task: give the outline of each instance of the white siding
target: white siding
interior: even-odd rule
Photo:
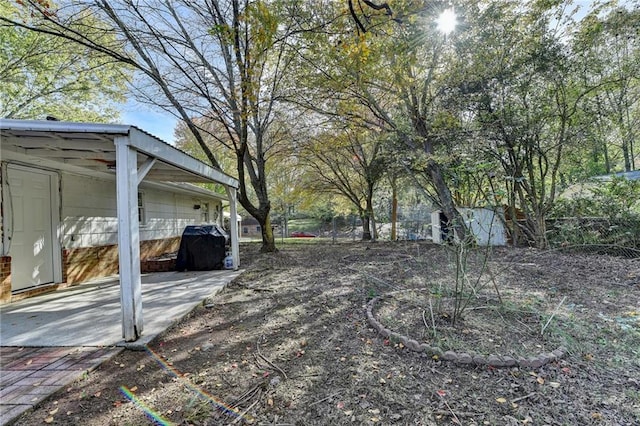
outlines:
[[[471,209],[463,208],[459,210],[463,216],[466,216],[467,222],[472,234],[476,237],[477,244],[483,246],[489,245],[496,246],[502,246],[506,245],[506,232],[503,219],[498,216],[494,210],[486,208],[477,208]]]
[[[63,232],[62,245],[67,248],[76,248],[117,244],[117,229],[115,179],[111,180],[62,173],[62,220]],[[140,240],[154,240],[180,236],[185,226],[201,223],[201,211],[194,209],[194,205],[208,203],[213,211],[220,200],[204,196],[181,193],[150,187],[143,182],[139,188],[144,194],[144,202],[146,222],[140,226]]]

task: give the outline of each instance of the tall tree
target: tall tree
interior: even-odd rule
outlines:
[[[440,100],[444,71],[443,55],[447,48],[446,37],[437,30],[436,19],[445,6],[444,2],[420,1],[400,1],[387,4],[364,1],[349,1],[346,10],[328,6],[315,12],[314,16],[321,15],[329,24],[301,41],[302,69],[307,69],[304,79],[315,89],[309,93],[296,93],[296,101],[325,115],[340,116],[365,127],[395,133],[411,152],[411,157],[420,159],[423,165],[421,169],[430,186],[435,189],[435,200],[462,239],[467,235],[466,225],[455,205],[446,175],[446,139],[439,131],[437,123],[440,110],[445,107]],[[361,106],[355,109],[348,106],[355,103]]]
[[[3,47],[0,51],[0,117],[26,119],[43,119],[47,116],[53,116],[61,120],[84,121],[113,121],[119,116],[115,104],[123,101],[127,82],[130,76],[126,67],[113,61],[110,57],[77,44],[71,44],[62,39],[42,33],[37,33],[15,25],[5,23],[0,26],[0,38]],[[26,9],[10,2],[0,2],[0,15],[10,19],[28,23],[33,19]],[[93,22],[97,25],[102,24],[89,16],[81,16],[86,23]]]
[[[362,240],[370,240],[376,238],[375,219],[373,207],[374,192],[385,174],[385,158],[381,149],[382,141],[379,135],[359,129],[346,129],[339,132],[326,132],[313,137],[302,147],[300,155],[302,163],[311,170],[311,177],[310,184],[316,191],[337,195],[349,201],[358,214],[362,221],[363,231]]]
[[[575,65],[565,41],[566,33],[556,33],[551,21],[564,15],[562,1],[555,4],[540,2],[525,6],[517,2],[500,1],[484,4],[473,13],[476,31],[469,32],[469,38],[458,45],[458,91],[451,96],[467,100],[462,113],[474,120],[481,138],[474,141],[502,168],[503,182],[513,223],[512,234],[514,241],[523,240],[542,248],[547,248],[546,218],[557,197],[559,172],[565,152],[577,141],[578,129],[575,125],[579,101],[587,92],[576,79]],[[516,221],[516,209],[523,212],[526,220],[522,223]],[[569,22],[562,22],[558,28],[568,29]],[[487,25],[498,21],[501,25]]]
[[[587,122],[597,124],[591,133],[595,138],[596,154],[602,154],[605,164],[605,169],[608,174],[615,168],[629,171],[636,168],[635,157],[637,150],[635,142],[639,134],[638,129],[640,121],[640,55],[638,22],[640,18],[640,8],[628,9],[611,2],[595,9],[582,20],[573,44],[576,56],[582,63],[580,70],[584,85],[593,89],[589,96],[584,99],[581,106],[586,113],[584,117]]]
[[[245,0],[216,0],[204,2],[193,2],[185,0],[114,1],[102,0],[66,2],[65,7],[53,11],[40,1],[28,0],[29,9],[38,19],[27,23],[5,17],[0,20],[27,29],[60,37],[109,56],[115,61],[131,65],[137,70],[140,83],[137,87],[138,97],[166,110],[184,121],[212,165],[219,168],[219,163],[206,141],[207,135],[234,152],[236,173],[240,183],[238,199],[247,212],[257,219],[261,226],[264,252],[276,250],[269,215],[271,207],[268,192],[266,171],[266,154],[272,147],[270,130],[281,80],[288,64],[287,46],[288,24],[279,19],[278,2],[269,3]],[[93,28],[78,22],[79,13],[93,15],[108,23],[108,27]],[[208,127],[197,124],[204,117],[218,123],[224,132],[209,132]],[[104,34],[115,35],[114,41],[105,43]]]

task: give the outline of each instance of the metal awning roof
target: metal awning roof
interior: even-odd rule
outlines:
[[[131,144],[137,150],[137,163],[139,168],[151,159],[156,160],[145,176],[146,180],[162,182],[188,182],[193,183],[212,182],[238,188],[237,180],[210,166],[132,125],[65,122],[57,121],[20,120],[0,119],[0,140],[3,160],[28,161],[46,167],[78,172],[95,174],[114,173],[116,164],[116,153],[115,138],[128,135]]]

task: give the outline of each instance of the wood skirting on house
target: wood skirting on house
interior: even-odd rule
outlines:
[[[7,256],[0,257],[0,276],[1,280],[0,295],[0,305],[79,284],[94,279],[118,274],[118,245],[113,245],[105,246],[68,249],[62,249],[62,274],[63,282],[54,284],[46,284],[14,293],[11,290],[11,257]],[[181,237],[168,238],[170,239],[142,241],[140,245],[141,273],[168,271],[175,269],[175,258],[155,259],[165,254],[177,252],[179,248]]]

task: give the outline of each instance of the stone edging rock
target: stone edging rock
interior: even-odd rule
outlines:
[[[407,348],[416,352],[424,352],[431,356],[436,356],[441,359],[458,364],[465,365],[489,366],[497,368],[513,367],[532,368],[538,368],[544,365],[562,358],[566,355],[566,350],[563,346],[558,348],[549,353],[544,353],[527,358],[521,357],[502,356],[493,354],[486,356],[470,352],[464,352],[444,351],[440,348],[436,346],[432,346],[422,343],[393,331],[387,328],[376,319],[373,314],[373,308],[378,301],[383,300],[392,296],[397,292],[392,292],[384,295],[375,297],[368,302],[366,309],[367,320],[372,327],[377,330],[379,334],[386,338],[400,342]]]

